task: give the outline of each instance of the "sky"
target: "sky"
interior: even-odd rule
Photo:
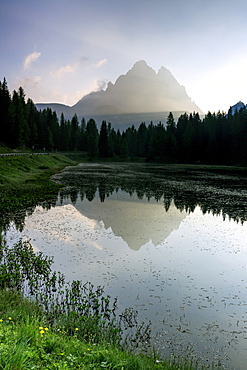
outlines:
[[[138,60],[145,60],[156,72],[163,66],[169,69],[180,84],[185,86],[186,92],[204,113],[226,111],[240,100],[247,104],[247,24],[246,20],[247,8],[247,0],[41,0],[0,0],[0,81],[6,78],[10,92],[23,86],[27,98],[31,98],[36,103],[48,103],[53,102],[73,105],[86,94],[106,87],[110,80],[113,84],[119,76],[128,72]]]

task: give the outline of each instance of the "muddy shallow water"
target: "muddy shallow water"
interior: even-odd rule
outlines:
[[[54,178],[66,186],[59,194],[56,206],[48,210],[39,206],[27,218],[22,232],[17,231],[13,223],[5,235],[9,244],[21,238],[29,238],[34,248],[54,257],[54,269],[63,272],[67,279],[78,279],[91,282],[96,285],[104,285],[106,293],[118,298],[119,311],[129,306],[136,309],[141,320],[152,321],[153,343],[158,353],[165,356],[184,353],[200,358],[203,363],[223,364],[226,368],[245,369],[247,361],[247,222],[247,192],[245,173],[232,171],[201,171],[158,165],[81,164],[75,167],[70,167]]]

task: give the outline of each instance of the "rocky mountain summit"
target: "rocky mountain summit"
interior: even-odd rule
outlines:
[[[85,96],[77,103],[72,107],[82,114],[98,114],[107,113],[111,114],[132,113],[147,113],[173,111],[186,111],[191,112],[195,111],[200,112],[199,108],[188,96],[184,87],[179,84],[168,69],[162,66],[157,73],[143,61],[139,61],[124,75],[119,76],[114,85],[110,81],[106,90],[102,90],[98,92],[93,92]]]
[[[152,121],[165,121],[168,113],[172,111],[175,117],[180,115],[185,112],[197,112],[202,115],[201,110],[191,99],[187,94],[184,86],[180,85],[170,71],[166,67],[161,67],[157,73],[142,60],[135,63],[133,67],[124,75],[119,76],[114,84],[109,82],[106,90],[102,90],[90,93],[81,98],[74,106],[70,107],[60,104],[37,104],[37,109],[42,109],[49,107],[57,111],[58,116],[62,111],[68,119],[76,113],[79,117],[94,118],[99,125],[102,120],[107,120],[117,127],[120,125],[139,124],[144,121],[148,122]]]

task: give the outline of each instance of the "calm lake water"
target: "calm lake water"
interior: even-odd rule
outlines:
[[[38,205],[32,214],[26,217],[22,232],[18,231],[12,223],[6,234],[7,243],[12,244],[21,238],[30,239],[34,249],[54,257],[54,269],[63,272],[68,280],[77,279],[105,286],[105,293],[118,298],[119,311],[129,307],[135,308],[141,321],[152,322],[153,343],[157,352],[163,356],[186,354],[196,358],[205,364],[221,364],[228,369],[246,369],[247,363],[247,179],[245,171],[211,171],[171,166],[131,164],[81,164],[75,167],[70,167],[53,178],[66,186],[58,196],[56,206],[48,210]]]

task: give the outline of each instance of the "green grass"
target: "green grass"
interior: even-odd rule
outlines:
[[[51,204],[56,202],[58,191],[60,186],[51,180],[52,174],[56,173],[63,169],[65,166],[74,165],[77,163],[63,155],[55,154],[43,155],[39,155],[25,154],[27,155],[7,156],[0,156],[0,196],[1,200],[0,205],[0,212],[1,216],[0,221],[0,227],[6,228],[11,220],[14,219],[18,222],[16,214],[25,213],[27,208],[31,208],[39,204],[46,204],[49,208]],[[23,223],[22,219],[19,224]]]
[[[13,150],[0,143],[0,153],[4,153],[2,154],[8,153],[12,153],[13,151]]]
[[[50,178],[51,174],[60,170],[66,166],[75,164],[75,162],[63,155],[58,154],[40,155],[25,154],[25,155],[0,156],[0,184],[17,186],[30,182],[34,182],[38,184],[48,180]]]
[[[104,369],[141,370],[158,369],[196,369],[190,364],[176,364],[169,362],[165,362],[139,354],[133,354],[129,351],[123,351],[120,346],[103,342],[98,343],[94,342],[94,338],[86,342],[80,338],[80,329],[74,325],[72,333],[66,330],[62,327],[51,327],[47,321],[45,313],[34,303],[14,291],[2,290],[0,296],[0,370],[14,369],[18,370],[27,369]]]
[[[114,318],[114,308],[108,296],[104,298],[103,293],[99,286],[96,290],[91,286],[76,281],[70,285],[63,282],[63,277],[52,273],[50,268],[51,260],[43,255],[35,255],[31,246],[21,242],[12,248],[2,244],[0,251],[0,370],[45,369],[110,369],[129,370],[170,369],[191,370],[197,368],[196,363],[182,360],[158,361],[155,355],[146,356],[142,354],[142,347],[139,345],[139,355],[133,352],[130,342],[123,346],[118,318]],[[41,202],[46,202],[48,206],[56,201],[59,186],[50,180],[51,175],[59,171],[66,166],[76,164],[76,156],[67,157],[59,154],[39,155],[28,155],[0,157],[0,193],[1,199],[0,210],[2,226],[6,226],[12,217],[21,225],[25,217],[18,221],[16,217],[16,211],[24,210],[24,215],[27,207],[32,207]],[[28,296],[33,298],[24,298],[24,291]]]
[[[134,341],[128,340],[123,340],[123,329],[130,322],[129,328],[133,328],[130,310],[126,322],[124,313],[118,316],[115,312],[115,305],[110,296],[105,297],[103,288],[99,287],[95,288],[90,283],[84,284],[79,281],[65,282],[63,275],[51,271],[52,259],[40,253],[36,254],[28,242],[20,242],[13,246],[2,245],[0,249],[0,370],[17,369],[120,369],[124,370],[173,369],[196,369],[195,363],[175,360],[169,361],[159,361],[154,354],[148,356],[143,354],[142,340],[139,335],[138,327],[134,327]],[[132,349],[131,343],[135,343],[135,353]]]

